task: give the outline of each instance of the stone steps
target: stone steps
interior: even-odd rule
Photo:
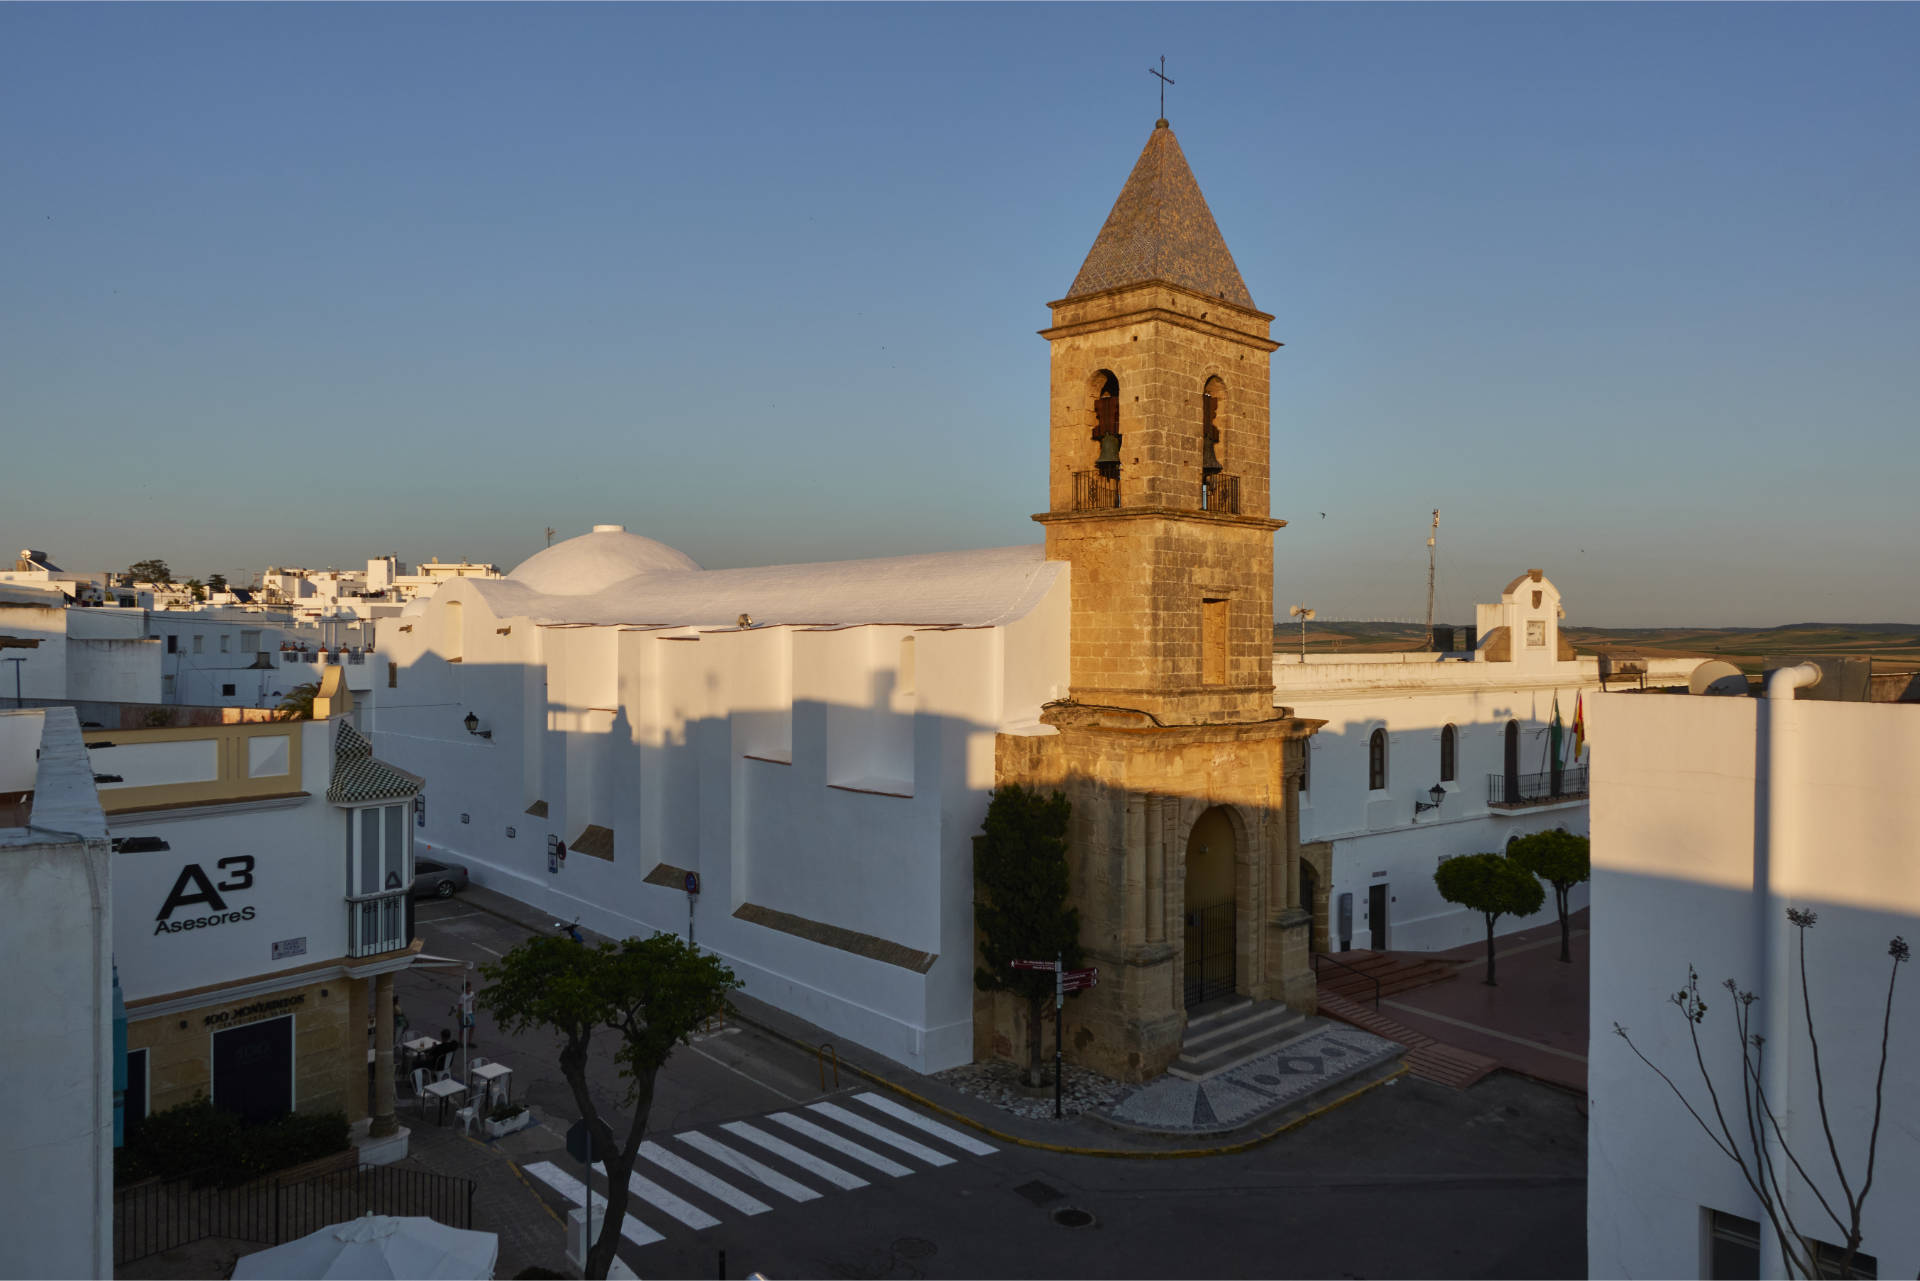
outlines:
[[[1167,1074],[1187,1080],[1201,1080],[1231,1069],[1269,1052],[1312,1030],[1306,1023],[1306,1016],[1277,1001],[1254,1002],[1245,998],[1235,998],[1223,1007],[1190,1020],[1180,1055],[1169,1067]]]
[[[1370,1005],[1323,992],[1319,995],[1319,1013],[1407,1046],[1406,1060],[1411,1075],[1464,1091],[1500,1066],[1491,1058],[1437,1041],[1375,1011]]]

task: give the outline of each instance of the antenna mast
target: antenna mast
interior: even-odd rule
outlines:
[[[1440,514],[1438,509],[1433,509],[1431,532],[1427,542],[1429,553],[1429,576],[1427,597],[1426,628],[1429,649],[1433,649],[1433,619],[1435,588],[1436,548],[1437,532]]]

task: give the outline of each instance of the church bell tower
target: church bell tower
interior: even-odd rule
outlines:
[[[1307,738],[1321,725],[1273,705],[1273,533],[1285,523],[1269,517],[1269,315],[1256,309],[1167,120],[1159,119],[1066,297],[1052,304],[1048,511],[1040,514],[1049,558],[1070,563],[1069,696],[1042,709],[1043,732],[1002,733],[996,740],[996,781],[1064,794],[1070,805],[1067,857],[1071,900],[1081,915],[1081,946],[1101,981],[1080,997],[1070,1058],[1131,1081],[1159,1075],[1181,1055],[1191,1011],[1230,994],[1249,999],[1258,1018],[1271,1002],[1313,1010],[1312,923],[1325,913],[1326,853],[1303,850],[1296,811]],[[1010,1058],[1028,1035],[1024,1003],[980,993],[974,1019],[976,1054]]]
[[[1157,123],[1066,297],[1051,304],[1053,324],[1041,333],[1051,345],[1049,511],[1034,518],[1045,526],[1047,556],[1072,563],[1071,697],[1078,703],[1139,709],[1166,725],[1262,720],[1272,717],[1272,534],[1286,522],[1269,518],[1269,403],[1270,315],[1256,309],[1171,128],[1164,118]]]

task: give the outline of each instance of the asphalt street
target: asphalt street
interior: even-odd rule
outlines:
[[[987,1137],[920,1109],[850,1074],[822,1085],[819,1057],[738,1023],[706,1034],[676,1053],[661,1074],[648,1132],[655,1146],[636,1168],[648,1192],[633,1196],[621,1256],[638,1275],[699,1277],[732,1276],[800,1277],[1583,1276],[1585,1269],[1585,1121],[1575,1095],[1501,1073],[1462,1093],[1404,1076],[1247,1153],[1178,1160],[1123,1160],[1047,1152]],[[491,1145],[502,1178],[522,1178],[558,1215],[580,1200],[583,1168],[564,1153],[563,1136],[575,1113],[548,1033],[504,1037],[481,1012],[475,1052],[513,1067],[514,1096],[530,1100],[538,1125]],[[532,911],[477,890],[468,898],[420,904],[417,927],[429,953],[458,961],[491,962],[527,935]],[[455,969],[415,969],[400,979],[400,1000],[416,1032],[453,1027],[452,1005],[464,973]],[[595,1056],[596,1102],[617,1111],[624,1095],[607,1046]],[[407,1124],[433,1126],[433,1119],[401,1105]]]

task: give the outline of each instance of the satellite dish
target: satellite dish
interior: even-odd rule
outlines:
[[[1728,696],[1743,697],[1749,695],[1749,683],[1745,674],[1736,666],[1723,660],[1710,660],[1697,666],[1689,677],[1689,691],[1695,695]]]

